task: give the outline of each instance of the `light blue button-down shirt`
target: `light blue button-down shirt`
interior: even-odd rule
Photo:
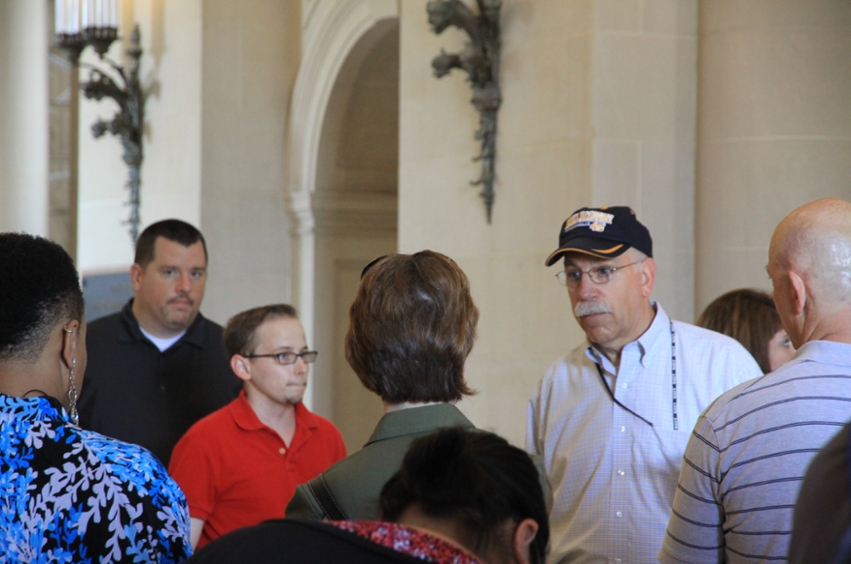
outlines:
[[[670,319],[659,305],[652,325],[639,339],[626,345],[621,352],[619,369],[587,342],[553,365],[546,374],[528,408],[527,451],[542,456],[553,491],[554,503],[550,518],[551,536],[550,563],[654,563],[665,533],[685,447],[699,414],[720,394],[738,384],[762,374],[756,362],[738,342],[720,334],[680,322],[673,321],[676,346],[676,407],[672,373],[672,340]],[[613,403],[601,380],[598,364],[616,400],[648,421],[644,421]],[[674,430],[674,408],[677,413],[678,429]]]

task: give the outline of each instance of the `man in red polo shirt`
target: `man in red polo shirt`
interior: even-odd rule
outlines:
[[[272,518],[281,518],[296,486],[313,478],[347,454],[340,433],[331,422],[311,412],[301,403],[311,363],[316,359],[317,352],[308,350],[304,331],[293,306],[281,304],[256,308],[240,313],[230,319],[223,333],[224,345],[234,372],[243,382],[243,390],[237,399],[193,425],[175,446],[168,471],[185,492],[190,510],[192,547],[200,547],[233,530]]]

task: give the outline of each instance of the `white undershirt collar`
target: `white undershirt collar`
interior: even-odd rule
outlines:
[[[163,352],[169,348],[186,334],[186,330],[184,330],[176,336],[168,338],[160,338],[153,335],[144,330],[140,324],[139,328],[142,334],[157,347],[160,352]]]

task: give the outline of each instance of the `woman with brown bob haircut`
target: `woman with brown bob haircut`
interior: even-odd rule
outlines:
[[[384,258],[365,270],[356,298],[350,309],[350,320],[345,342],[346,359],[365,387],[380,396],[386,404],[399,404],[407,402],[455,402],[472,393],[465,383],[463,373],[465,361],[473,346],[479,313],[470,294],[469,281],[461,269],[449,257],[430,251],[424,251],[411,255],[396,255]]]
[[[723,294],[708,305],[698,320],[697,325],[732,337],[744,346],[751,354],[765,374],[772,371],[791,359],[795,351],[783,327],[772,297],[765,292],[749,289],[738,289]]]
[[[365,387],[382,398],[385,413],[364,448],[330,467],[323,475],[298,487],[285,516],[298,518],[377,519],[379,514],[378,499],[383,484],[397,471],[412,440],[444,427],[459,426],[473,429],[473,424],[451,403],[473,393],[464,380],[464,365],[474,343],[479,312],[471,297],[469,280],[454,261],[442,254],[427,250],[410,255],[397,254],[380,257],[364,267],[355,299],[351,307],[345,345],[347,360]]]

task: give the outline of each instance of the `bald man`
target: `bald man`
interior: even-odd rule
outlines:
[[[701,415],[687,447],[666,537],[658,558],[662,564],[786,562],[792,528],[793,508],[806,470],[815,455],[851,417],[851,203],[837,199],[821,199],[798,208],[780,222],[771,239],[767,269],[773,285],[775,302],[785,330],[798,350],[792,361],[771,373],[738,386],[723,394]]]

